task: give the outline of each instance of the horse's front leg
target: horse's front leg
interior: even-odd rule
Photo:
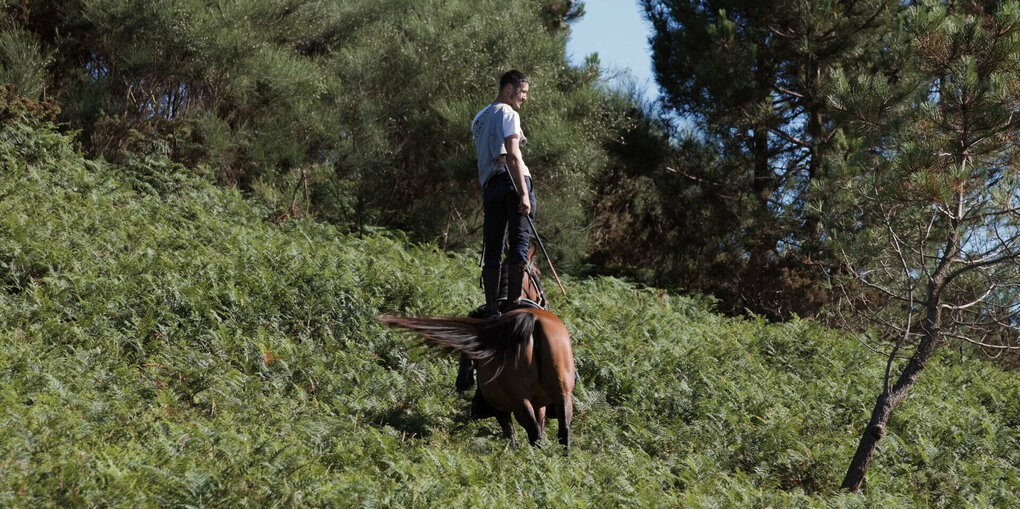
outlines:
[[[459,360],[458,372],[455,383],[456,390],[459,392],[464,392],[470,389],[474,384],[474,370],[473,361],[465,354],[461,352]]]
[[[510,440],[512,447],[517,448],[518,446],[515,435],[515,432],[512,423],[510,412],[497,412],[495,416],[506,438]]]

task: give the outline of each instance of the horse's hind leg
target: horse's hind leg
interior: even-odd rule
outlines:
[[[556,412],[559,424],[557,436],[559,441],[565,448],[565,454],[569,453],[571,434],[570,428],[572,420],[573,408],[571,395],[567,394],[558,401],[552,404],[557,405]]]
[[[471,419],[478,420],[490,417],[497,416],[500,412],[491,406],[485,398],[480,390],[475,392],[472,402],[471,409]]]
[[[495,417],[505,435],[510,441],[511,445],[515,448],[518,446],[515,435],[510,412],[496,412]]]
[[[530,444],[536,446],[541,434],[541,428],[538,422],[533,408],[529,400],[525,400],[516,405],[513,411],[514,415],[519,423],[524,427],[527,432]]]

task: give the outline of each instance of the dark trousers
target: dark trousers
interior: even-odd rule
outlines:
[[[527,216],[519,213],[519,196],[514,190],[514,184],[507,170],[491,176],[483,192],[483,211],[484,215],[483,226],[484,247],[483,268],[495,269],[500,266],[503,251],[504,239],[509,238],[509,252],[507,256],[507,264],[524,264],[527,260],[527,254],[530,238],[530,230]],[[531,219],[535,218],[536,202],[530,177],[525,177],[531,204]]]

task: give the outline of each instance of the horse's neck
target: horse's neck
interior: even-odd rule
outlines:
[[[541,286],[540,279],[535,273],[536,271],[532,260],[526,266],[525,274],[526,272],[529,284],[525,286],[524,297],[535,303],[541,308],[548,309],[548,301]]]

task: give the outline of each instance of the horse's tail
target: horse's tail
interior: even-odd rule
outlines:
[[[525,312],[505,315],[492,319],[454,318],[424,318],[385,316],[379,317],[379,321],[391,326],[407,329],[417,333],[424,337],[427,344],[449,352],[462,352],[472,359],[482,362],[493,360],[497,363],[496,371],[494,377],[499,375],[510,360],[516,361],[520,358],[521,350],[534,332],[536,319],[534,315]]]

